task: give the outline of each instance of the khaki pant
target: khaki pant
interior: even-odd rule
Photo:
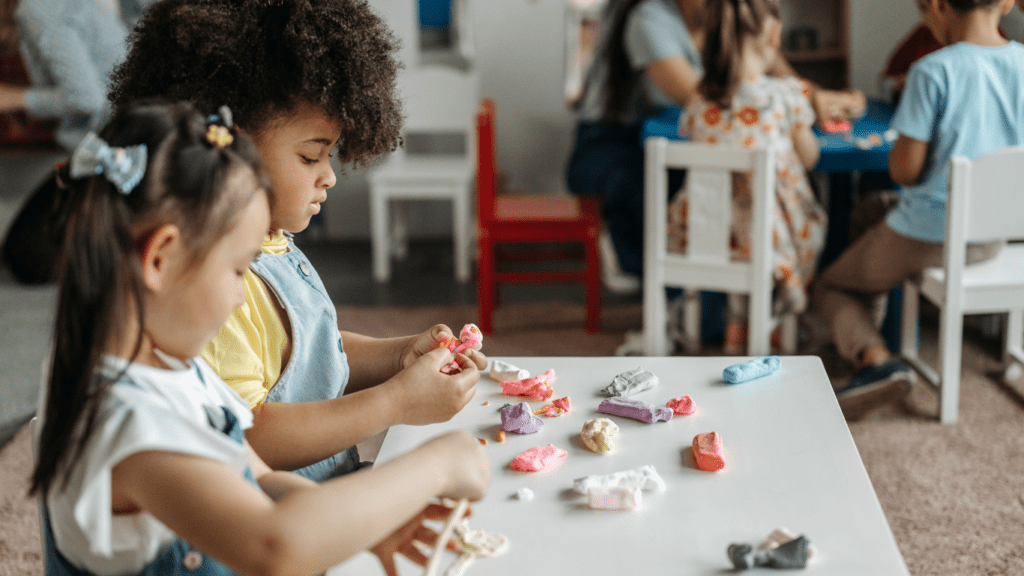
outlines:
[[[825,321],[841,356],[859,366],[861,352],[868,347],[886,345],[879,331],[885,312],[888,292],[908,279],[919,277],[924,269],[942,265],[943,244],[922,241],[898,234],[881,221],[868,228],[826,269],[815,279],[811,304],[814,311]],[[998,241],[990,243],[967,245],[966,264],[978,263],[995,257],[1006,242]]]

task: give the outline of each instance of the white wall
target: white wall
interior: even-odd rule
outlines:
[[[574,121],[563,100],[565,0],[474,0],[475,36],[482,95],[495,99],[497,107],[499,169],[509,173],[511,186],[541,191],[564,189],[564,168],[574,139]],[[914,0],[850,0],[851,84],[871,97],[883,97],[879,75],[889,54],[895,46],[918,22]],[[369,238],[367,187],[365,174],[356,171],[340,181],[324,208],[330,234],[336,237]],[[450,234],[449,207],[443,203],[416,203],[416,218],[409,218],[412,234],[419,236],[444,236]],[[1020,39],[1024,27],[1024,15],[1017,8],[1004,22],[1003,29],[1011,39]],[[376,5],[392,10],[394,3],[410,0],[370,0]]]

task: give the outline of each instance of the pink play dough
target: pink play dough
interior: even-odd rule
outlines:
[[[549,444],[545,447],[538,446],[529,449],[514,458],[511,463],[511,469],[524,472],[538,472],[552,469],[558,466],[564,460],[567,455],[566,451]]]
[[[549,369],[544,374],[520,380],[501,383],[502,391],[503,395],[520,397],[537,400],[548,400],[553,394],[553,389],[548,385],[556,380],[554,369]]]
[[[696,412],[696,407],[692,399],[689,395],[671,399],[667,402],[667,406],[673,409],[673,413],[678,416],[691,415]]]

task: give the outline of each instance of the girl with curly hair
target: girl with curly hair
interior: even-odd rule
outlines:
[[[89,133],[61,172],[70,213],[59,268],[59,293],[51,361],[45,392],[32,489],[41,500],[47,575],[118,574],[318,574],[359,551],[372,548],[387,565],[397,544],[409,518],[444,516],[444,508],[436,505],[418,514],[434,497],[481,498],[488,480],[487,457],[477,440],[465,432],[450,433],[368,472],[317,483],[296,474],[271,470],[252,450],[243,433],[254,421],[250,408],[197,355],[244,296],[244,271],[258,253],[271,220],[266,181],[252,140],[232,127],[226,107],[208,117],[186,104],[143,102],[123,108],[99,134]]]
[[[463,368],[458,374],[441,373],[445,355],[427,354],[453,335],[448,326],[438,325],[419,335],[381,340],[347,332],[339,333],[336,310],[312,265],[292,241],[290,235],[304,230],[337,180],[330,159],[335,152],[342,166],[363,166],[398,147],[402,113],[395,94],[396,40],[364,0],[280,0],[274,1],[200,0],[167,0],[151,5],[133,31],[128,58],[114,72],[110,99],[117,109],[136,99],[156,96],[190,100],[204,107],[229,105],[239,128],[252,136],[271,183],[271,223],[259,257],[245,274],[246,298],[204,352],[204,359],[254,408],[255,424],[246,435],[258,454],[275,470],[291,470],[319,482],[362,467],[355,445],[397,424],[423,424],[448,420],[471,399],[486,358],[477,351],[455,357]]]

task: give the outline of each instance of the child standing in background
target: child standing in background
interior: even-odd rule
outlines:
[[[151,5],[135,29],[128,58],[115,72],[111,97],[116,109],[135,99],[156,96],[229,105],[239,128],[252,136],[271,182],[271,232],[263,242],[261,256],[245,274],[246,298],[203,353],[209,364],[253,407],[255,422],[247,437],[262,458],[275,470],[292,470],[318,481],[356,470],[361,464],[354,445],[397,424],[424,424],[449,420],[472,398],[480,374],[476,369],[454,376],[441,373],[433,360],[418,360],[454,334],[442,324],[416,336],[377,339],[339,330],[336,310],[311,263],[293,243],[290,236],[305,229],[336,181],[330,158],[335,150],[342,165],[364,166],[397,146],[402,118],[394,90],[396,70],[394,38],[363,0],[282,0],[275,2],[238,2],[234,0],[169,0]],[[469,350],[468,357],[480,370],[487,365],[484,355]]]
[[[801,81],[796,78],[776,78],[765,75],[779,51],[781,32],[777,3],[772,0],[710,0],[707,6],[707,25],[703,55],[704,77],[680,120],[681,128],[694,142],[744,148],[766,147],[774,150],[777,167],[775,198],[771,223],[774,246],[774,270],[773,313],[801,312],[807,307],[807,289],[823,244],[827,217],[811,190],[805,171],[817,163],[820,147],[811,129],[815,116]],[[749,261],[751,252],[751,190],[747,175],[734,175],[732,218],[730,230],[731,258],[738,261]],[[747,342],[746,297],[730,294],[725,339],[725,353],[744,353]],[[685,189],[675,197],[670,207],[669,250],[686,252],[688,197]]]
[[[146,103],[122,108],[100,135],[88,134],[62,175],[71,210],[59,272],[59,295],[54,334],[54,353],[43,398],[42,425],[32,489],[44,502],[45,565],[48,574],[184,574],[201,568],[203,574],[319,574],[358,551],[373,548],[393,573],[392,552],[407,548],[411,533],[404,524],[445,515],[441,506],[424,509],[434,497],[481,498],[488,482],[487,456],[477,441],[463,431],[446,435],[377,468],[319,484],[295,474],[271,471],[247,444],[241,431],[253,425],[251,409],[196,355],[244,298],[244,272],[259,250],[270,221],[266,183],[251,140],[232,129],[226,108],[206,119],[189,106]],[[436,350],[421,359],[436,369],[452,358],[447,350]],[[475,372],[465,357],[459,358],[466,374]],[[417,539],[437,538],[421,528]]]
[[[920,59],[911,67],[903,94],[890,126],[900,134],[889,155],[889,171],[892,179],[903,187],[898,205],[857,239],[820,276],[815,286],[814,308],[828,324],[840,355],[859,368],[849,382],[836,393],[847,419],[855,419],[878,405],[903,398],[910,390],[914,373],[891,353],[878,331],[887,292],[929,267],[940,266],[945,232],[950,157],[957,155],[975,158],[1002,148],[1024,144],[1024,46],[1001,36],[998,20],[1013,7],[1013,0],[929,0],[921,6],[923,21],[927,23],[936,39],[945,47]],[[1002,244],[995,242],[968,245],[967,264],[988,260],[997,254]]]

